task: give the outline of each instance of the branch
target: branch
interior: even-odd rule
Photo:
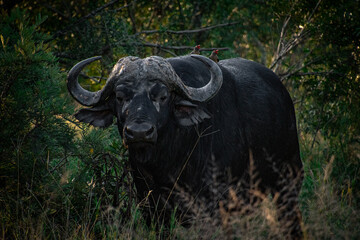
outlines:
[[[294,34],[290,40],[283,46],[276,58],[272,63],[270,67],[268,68],[273,69],[287,54],[304,40],[308,32],[304,32],[302,31],[298,34]],[[274,72],[276,69],[275,67],[275,69]]]
[[[287,79],[293,75],[297,74],[302,68],[307,67],[319,61],[320,59],[318,58],[317,58],[313,59],[313,60],[309,62],[304,65],[298,66],[301,64],[299,64],[293,67],[298,67],[294,70],[292,72],[290,68],[286,73],[279,75],[281,81],[283,81]]]
[[[85,74],[81,73],[79,75],[85,78],[90,79],[96,82],[96,83],[100,83],[102,79],[103,80],[106,79],[104,80],[108,79],[100,76],[89,76]]]
[[[168,53],[175,57],[179,56],[178,55],[171,51],[166,49],[161,49],[160,47],[160,50]]]
[[[301,76],[320,76],[329,75],[335,73],[332,71],[325,71],[321,72],[310,72],[305,73],[303,72],[299,72],[292,75]]]
[[[73,60],[78,60],[78,56],[73,55],[71,54],[59,52],[55,52],[54,54],[53,52],[53,55],[59,58],[65,58]]]
[[[286,33],[286,28],[290,19],[291,19],[291,15],[289,15],[285,20],[281,30],[279,42],[277,47],[276,56],[277,61],[273,62],[271,66],[270,65],[270,69],[280,60],[279,56],[280,54],[280,50],[282,49],[284,40],[283,40]],[[276,71],[276,70],[277,69],[273,70]]]
[[[148,43],[149,42],[146,42],[142,43],[133,43],[132,45],[148,47],[152,47],[157,48],[171,50],[191,50],[195,47],[191,46],[166,46],[158,44]],[[225,48],[201,48],[200,51],[212,51],[218,49],[216,50],[222,51],[226,51],[230,49],[227,47],[223,47]],[[128,44],[122,43],[118,44],[121,46],[128,46]]]
[[[64,14],[56,9],[50,5],[46,3],[42,4],[48,9],[52,11],[65,19],[69,19],[69,17]]]
[[[133,1],[128,4],[127,4],[129,7],[128,9],[127,7],[129,17],[131,21],[133,30],[134,33],[138,32],[137,31],[136,24],[136,20],[134,14],[132,10],[132,7],[130,7],[132,5],[135,5],[136,1],[137,0],[135,0]]]
[[[138,33],[135,35],[142,34],[150,34],[161,33],[180,34],[192,34],[201,32],[208,31],[215,28],[227,26],[234,25],[240,23],[239,21],[237,22],[226,23],[210,26],[206,27],[197,29],[187,30],[173,31],[175,30],[145,30]]]
[[[106,8],[111,6],[120,0],[114,0],[98,8],[91,12],[87,15],[81,18],[75,22],[76,23],[71,24],[64,29],[57,32],[49,39],[44,42],[46,43],[53,40],[58,37],[65,34],[66,33],[73,27],[79,24],[92,17],[93,17],[99,12]],[[124,7],[128,7],[129,5],[130,4],[123,6]]]
[[[89,17],[94,17],[97,13],[110,6],[114,4],[120,0],[114,0],[110,2],[106,4],[105,4],[102,6],[89,13],[89,14],[84,17],[80,19],[76,22],[73,24],[77,24],[80,23],[85,20],[91,18]]]
[[[68,121],[73,124],[77,127],[82,130],[85,130],[81,123],[78,121],[74,121],[70,118],[66,117],[68,116],[60,115],[56,115],[59,116],[65,120],[66,121]]]
[[[134,2],[130,2],[130,3],[123,6],[114,10],[114,12],[118,12],[125,8],[129,7],[131,3],[132,4]]]
[[[312,12],[307,19],[307,20],[303,27],[300,31],[299,33],[294,33],[286,44],[283,44],[283,42],[284,36],[286,32],[286,28],[291,17],[290,15],[285,21],[282,28],[281,32],[278,46],[276,54],[276,57],[272,63],[269,68],[272,69],[275,67],[275,72],[277,67],[276,66],[282,59],[284,57],[293,49],[301,43],[305,38],[309,31],[305,31],[306,28],[311,21],[315,12],[318,8],[322,0],[319,0],[316,5]]]

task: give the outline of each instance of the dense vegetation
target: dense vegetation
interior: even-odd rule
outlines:
[[[145,225],[136,203],[127,156],[115,127],[104,130],[78,123],[72,116],[78,106],[68,95],[65,84],[66,73],[78,60],[97,55],[103,56],[103,61],[86,68],[81,82],[87,89],[96,90],[101,88],[112,65],[121,57],[131,55],[143,57],[153,55],[168,57],[188,54],[197,43],[203,47],[203,55],[210,54],[211,49],[221,49],[219,58],[243,57],[259,62],[269,67],[279,75],[292,96],[296,109],[300,142],[305,170],[305,178],[300,199],[305,237],[312,239],[360,239],[360,231],[360,26],[360,0],[249,1],[211,0],[126,1],[112,0],[92,1],[88,0],[76,1],[13,1],[1,1],[0,41],[0,239],[72,239],[117,239],[162,238],[197,239],[201,237],[218,239],[235,235],[240,239],[267,239],[271,234],[271,206],[267,203],[251,216],[238,216],[229,222],[235,226],[230,232],[228,225],[224,228],[208,219],[201,221],[190,229],[182,229],[174,220],[167,229]]]

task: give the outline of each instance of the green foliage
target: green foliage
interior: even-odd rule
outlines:
[[[34,26],[29,26],[23,12],[15,10],[9,18],[5,18],[1,25],[3,44],[0,54],[1,82],[1,112],[0,118],[1,138],[0,142],[2,159],[12,159],[12,170],[14,174],[12,178],[5,179],[6,183],[16,180],[17,171],[16,166],[20,164],[33,169],[45,163],[49,153],[56,155],[63,149],[70,148],[68,144],[74,132],[56,115],[69,112],[69,103],[61,94],[64,89],[62,78],[65,76],[59,72],[56,60],[43,44],[46,36],[36,31],[37,27],[44,19],[39,17]],[[41,174],[41,166],[36,174]],[[41,156],[41,161],[36,160]]]
[[[2,48],[0,54],[1,83],[0,140],[0,153],[1,157],[0,172],[1,183],[0,196],[0,210],[2,235],[11,238],[30,238],[35,235],[56,238],[64,231],[66,236],[71,233],[81,220],[85,223],[91,222],[98,218],[102,207],[127,201],[128,195],[118,182],[129,183],[127,176],[123,176],[124,166],[120,154],[123,155],[119,138],[115,137],[114,130],[104,131],[97,131],[86,128],[80,131],[83,136],[79,139],[75,138],[75,125],[68,121],[69,115],[73,113],[73,108],[65,86],[65,74],[61,73],[57,60],[49,50],[50,46],[44,43],[48,36],[39,32],[39,25],[43,23],[45,19],[39,16],[34,24],[30,24],[26,12],[15,9],[9,16],[3,14],[1,24],[1,30]],[[123,206],[122,214],[130,211],[130,207]],[[38,217],[39,223],[34,227]]]
[[[310,141],[303,142],[303,143],[303,157],[306,161],[305,168],[305,177],[300,199],[302,213],[304,224],[305,235],[310,239],[356,239],[360,236],[360,232],[358,227],[359,217],[359,210],[354,201],[359,198],[354,190],[358,187],[349,182],[344,186],[340,184],[339,177],[352,178],[355,180],[356,176],[350,174],[350,169],[340,169],[348,159],[341,159],[341,155],[333,151],[329,151],[329,144],[323,140],[318,148],[311,150]],[[343,171],[342,175],[338,171]],[[353,176],[345,176],[348,174]],[[341,193],[339,197],[339,190]]]
[[[64,88],[63,79],[64,75],[60,73],[57,61],[43,43],[48,37],[38,31],[39,25],[46,19],[38,16],[34,25],[29,24],[26,14],[22,11],[14,10],[10,16],[2,15],[1,28],[2,47],[0,51],[1,106],[0,115],[0,145],[1,165],[0,174],[1,180],[0,207],[3,220],[14,227],[19,224],[18,220],[22,218],[20,209],[28,202],[32,194],[36,195],[36,200],[41,204],[46,198],[46,188],[42,183],[49,180],[49,176],[46,172],[50,159],[62,158],[64,152],[70,149],[74,131],[61,119],[60,114],[71,113],[69,100],[63,97]],[[41,208],[34,207],[26,210],[35,215],[41,214]]]

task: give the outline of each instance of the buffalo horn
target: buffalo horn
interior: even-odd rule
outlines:
[[[68,79],[67,84],[68,89],[72,96],[81,104],[87,106],[93,106],[100,102],[103,90],[101,90],[94,92],[89,91],[81,87],[81,86],[78,82],[78,76],[83,68],[89,64],[97,60],[101,59],[101,56],[95,56],[97,57],[92,57],[84,60],[78,63],[69,71],[67,79]]]
[[[186,86],[178,76],[175,80],[176,84],[184,93],[189,99],[200,102],[204,102],[210,99],[215,96],[221,87],[222,85],[223,79],[222,72],[220,68],[217,63],[206,57],[199,55],[192,55],[190,56],[204,63],[209,69],[211,75],[211,79],[209,81],[205,86],[199,88],[195,88],[188,86]]]

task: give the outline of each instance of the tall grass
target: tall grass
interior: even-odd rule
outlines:
[[[228,201],[224,202],[219,202],[218,217],[208,213],[207,208],[184,191],[177,189],[177,194],[182,195],[182,200],[187,201],[195,214],[190,227],[184,228],[173,216],[170,223],[161,226],[155,222],[148,227],[141,213],[141,206],[136,203],[131,187],[131,176],[128,172],[121,176],[126,170],[126,157],[117,139],[113,135],[117,130],[112,128],[108,131],[87,129],[83,134],[78,143],[85,154],[72,157],[65,165],[53,172],[49,166],[49,177],[36,192],[30,186],[26,186],[27,193],[17,200],[12,193],[1,195],[1,201],[4,208],[0,210],[1,216],[1,230],[0,238],[5,239],[284,239],[281,225],[277,219],[274,198],[267,196],[260,196],[261,201],[256,204],[246,206],[242,199],[236,195],[234,191],[230,190]],[[303,160],[305,168],[305,177],[300,198],[300,206],[302,213],[302,227],[305,239],[360,239],[360,213],[353,200],[350,201],[351,188],[345,192],[340,189],[332,173],[336,159],[334,154],[327,160],[321,145],[311,151],[303,145]],[[11,209],[16,205],[17,210]],[[119,186],[116,181],[121,181]],[[10,216],[15,213],[16,217]]]

